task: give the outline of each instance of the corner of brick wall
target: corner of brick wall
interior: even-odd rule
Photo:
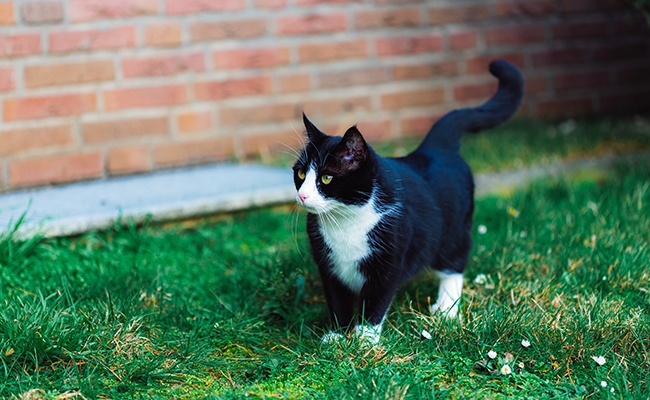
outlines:
[[[301,126],[300,115],[304,110],[316,124],[331,135],[354,123],[372,141],[424,134],[437,117],[454,108],[477,105],[491,96],[497,85],[486,69],[491,60],[502,57],[518,65],[526,77],[526,95],[521,113],[546,117],[596,113],[650,107],[650,30],[621,0],[511,0],[467,1],[365,0],[44,0],[0,1],[0,107],[3,124],[0,130],[0,191],[149,171],[285,151],[284,146],[299,147]]]

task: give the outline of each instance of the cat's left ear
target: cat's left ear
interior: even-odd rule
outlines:
[[[351,172],[358,169],[365,160],[367,159],[369,150],[367,144],[355,125],[347,130],[343,138],[336,148],[336,154],[340,164],[341,169],[345,172]]]
[[[326,135],[318,129],[307,117],[303,111],[303,122],[305,126],[308,136],[309,140],[315,145],[319,143]]]

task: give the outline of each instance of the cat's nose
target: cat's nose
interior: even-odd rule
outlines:
[[[304,203],[305,201],[309,196],[304,194],[298,193],[298,195],[302,202]]]

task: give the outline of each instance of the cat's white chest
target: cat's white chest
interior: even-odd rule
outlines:
[[[331,252],[329,256],[333,267],[333,273],[353,291],[359,292],[367,279],[359,270],[359,263],[371,254],[372,250],[369,241],[368,234],[377,224],[381,218],[381,214],[375,211],[373,198],[368,203],[362,206],[347,206],[340,210],[340,214],[335,211],[326,216],[319,216],[320,231]]]

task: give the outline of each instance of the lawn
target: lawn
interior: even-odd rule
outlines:
[[[431,275],[422,275],[399,291],[392,305],[381,346],[367,349],[352,341],[334,346],[320,346],[319,338],[327,324],[327,313],[316,268],[308,251],[303,215],[288,207],[253,211],[171,226],[120,227],[75,238],[13,240],[7,235],[0,239],[0,367],[5,379],[0,381],[0,397],[28,395],[32,398],[275,398],[605,398],[646,399],[650,397],[650,248],[650,166],[622,165],[596,181],[575,179],[539,182],[507,197],[483,197],[476,202],[474,245],[466,271],[462,323],[431,317],[427,310],[437,291],[437,282]]]

